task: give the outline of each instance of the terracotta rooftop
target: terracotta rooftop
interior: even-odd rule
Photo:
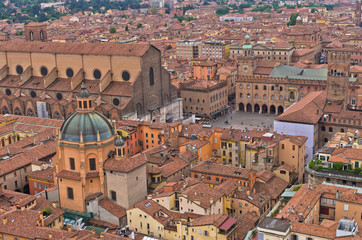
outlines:
[[[99,201],[99,206],[100,206],[106,210],[110,213],[118,218],[121,218],[126,216],[126,210],[123,208],[119,206],[111,201],[107,199],[101,199],[103,200]]]
[[[43,180],[50,181],[54,181],[53,176],[53,169],[54,168],[50,167],[49,168],[41,170],[34,171],[28,174],[28,178],[38,179]]]
[[[196,218],[193,222],[192,220],[192,226],[199,226],[212,225],[218,228],[221,225],[230,217],[226,214],[213,214],[211,215],[207,215]]]
[[[108,43],[68,43],[46,42],[22,42],[20,45],[19,42],[13,41],[4,41],[0,43],[0,51],[13,52],[30,52],[45,53],[68,54],[103,55],[112,55],[133,56],[137,56],[139,57],[144,55],[151,45],[147,44],[130,44]]]
[[[156,202],[152,200],[147,200],[144,200],[136,204],[133,208],[138,208],[144,212],[151,216],[160,223],[164,225],[166,225],[166,224],[174,219],[173,213],[167,210],[167,209]],[[156,214],[157,212],[161,212],[160,211],[164,213],[167,216],[157,217]],[[132,209],[131,207],[130,211]]]
[[[220,199],[223,195],[221,192],[216,189],[212,188],[209,186],[201,182],[197,184],[187,188],[187,189],[183,191],[182,196],[184,196],[188,200],[193,202],[198,205],[204,209],[208,209],[211,205]]]
[[[81,174],[78,172],[66,170],[60,170],[62,171],[58,172],[56,176],[59,178],[72,179],[70,180],[80,181],[81,179]]]
[[[215,163],[208,161],[204,161],[197,165],[192,168],[191,171],[194,172],[217,175],[221,176],[230,177],[238,179],[242,178],[243,179],[249,179],[251,171],[253,170],[248,169],[231,166],[218,164],[219,163]]]
[[[314,207],[314,206],[323,194],[323,189],[317,184],[310,185],[304,184],[297,192],[294,196],[281,211],[281,216],[288,219],[292,221],[300,221],[300,220],[304,221],[304,218],[306,218]]]
[[[105,161],[104,166],[103,166],[105,170],[110,170],[122,172],[129,172],[147,163],[143,154],[138,154],[130,157],[124,157],[120,159],[115,159],[117,158],[112,157]]]
[[[316,124],[323,115],[323,110],[325,103],[326,91],[315,91],[317,92],[312,92],[307,95],[297,102],[291,106],[283,113],[276,118],[279,121],[293,122],[309,124]]]

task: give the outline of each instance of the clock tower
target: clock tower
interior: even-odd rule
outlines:
[[[238,63],[238,76],[253,76],[256,66],[256,58],[253,54],[252,46],[250,43],[250,36],[247,34],[245,37],[245,42],[242,47],[242,54],[237,57]]]

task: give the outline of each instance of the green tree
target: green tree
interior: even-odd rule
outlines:
[[[312,8],[311,11],[311,13],[318,12],[318,10],[314,8]]]
[[[138,23],[137,28],[138,29],[142,27],[142,24],[140,23]]]
[[[111,34],[117,33],[116,32],[116,28],[114,27],[110,27],[110,29],[109,30]]]
[[[259,6],[251,10],[253,12],[271,12],[272,6],[268,5],[261,5],[263,6]]]
[[[326,10],[330,11],[331,9],[332,11],[335,5],[331,4],[326,4]]]
[[[154,6],[150,8],[150,11],[152,15],[158,14],[157,13],[157,8]]]
[[[296,25],[296,20],[299,15],[298,13],[292,13],[291,18],[290,16],[290,20],[287,24],[287,26],[291,26]]]
[[[170,45],[169,44],[166,48],[166,50],[168,50],[172,49],[172,46]]]
[[[338,170],[336,171],[340,171],[343,170],[344,164],[345,163],[339,162],[334,162],[333,165],[333,169]]]
[[[223,7],[225,8],[218,8],[216,11],[216,15],[221,16],[226,14],[229,13],[230,9],[227,7]]]

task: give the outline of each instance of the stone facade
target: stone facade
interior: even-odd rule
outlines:
[[[111,171],[107,170],[105,171],[106,173],[107,195],[115,202],[122,207],[126,209],[131,207],[140,201],[144,200],[147,194],[147,182],[146,165],[143,165],[138,168],[128,173],[124,172]],[[116,199],[112,199],[112,190],[116,195]]]
[[[180,88],[180,95],[183,100],[183,104],[184,112],[195,114],[201,117],[211,118],[215,116],[225,114],[226,110],[228,106],[228,99],[227,82],[225,81],[218,82],[214,81],[197,81],[190,81],[192,82],[182,84]]]
[[[84,43],[24,42],[19,49],[19,43],[8,41],[3,44],[0,50],[0,108],[2,113],[61,119],[66,119],[75,109],[74,95],[79,89],[80,83],[84,81],[96,103],[96,109],[108,118],[119,120],[122,116],[136,112],[138,117],[157,110],[161,114],[151,119],[165,120],[167,114],[171,114],[173,119],[179,119],[182,115],[182,108],[168,113],[166,106],[174,103],[177,98],[176,88],[171,85],[169,74],[161,65],[161,52],[151,45],[138,44]],[[176,104],[173,108],[180,105]]]

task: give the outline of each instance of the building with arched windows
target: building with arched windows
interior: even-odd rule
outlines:
[[[325,91],[314,91],[310,93],[291,106],[274,121],[274,130],[281,134],[282,132],[294,135],[301,135],[309,138],[306,144],[307,162],[308,163],[317,149],[321,148],[336,132],[347,132],[348,129],[362,130],[362,106],[360,94],[361,85],[360,78],[349,78],[350,62],[350,55],[338,52],[336,53],[330,53],[329,58],[328,69],[325,69],[325,79],[319,81],[326,85]],[[298,90],[297,95],[301,93]]]
[[[95,102],[95,109],[110,119],[138,119],[163,122],[182,118],[182,101],[177,98],[176,86],[171,85],[168,71],[161,66],[161,51],[149,44],[90,43],[64,43],[46,42],[46,26],[41,24],[29,24],[25,26],[26,42],[3,41],[0,46],[0,109],[2,113],[48,118],[60,119],[64,120],[72,114],[76,108],[75,96],[80,89],[80,83],[83,81]]]
[[[112,125],[106,117],[95,110],[95,106],[90,93],[86,88],[83,82],[81,88],[76,98],[77,108],[64,122],[58,135],[57,144],[57,152],[53,162],[55,169],[55,182],[58,186],[59,192],[59,202],[61,207],[82,212],[91,212],[103,216],[98,212],[102,201],[113,201],[106,204],[120,205],[125,208],[127,208],[139,201],[143,200],[147,193],[146,170],[145,161],[141,159],[131,159],[125,156],[124,143],[121,139],[117,139],[117,134]]]

